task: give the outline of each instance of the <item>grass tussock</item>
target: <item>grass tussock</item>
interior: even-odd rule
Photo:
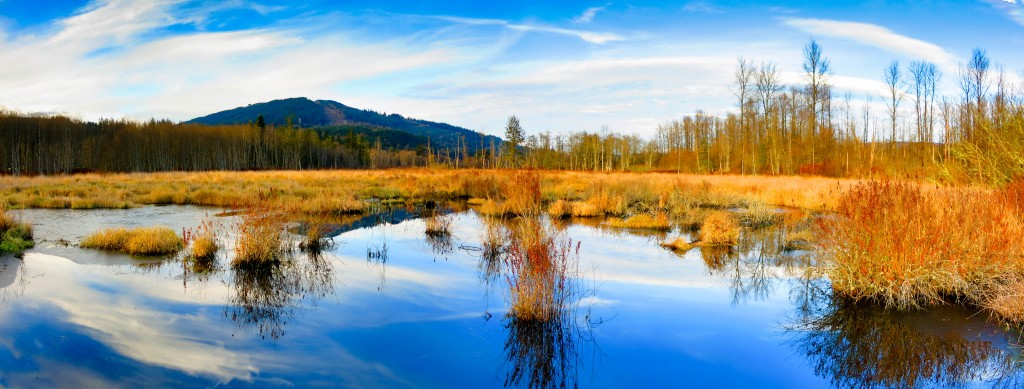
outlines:
[[[183,247],[183,240],[171,229],[167,227],[141,227],[132,229],[120,228],[113,228],[99,231],[86,237],[81,241],[80,247],[87,248],[116,251],[132,255],[142,256],[163,255],[175,253]]]
[[[614,218],[609,220],[609,226],[615,228],[644,229],[667,230],[671,228],[671,223],[667,215],[663,213],[659,213],[655,215],[641,214],[632,216],[626,219],[620,219]]]
[[[540,215],[542,210],[541,185],[540,173],[529,171],[513,172],[506,176],[505,180],[501,181],[501,188],[500,199],[488,199],[477,209],[480,213],[488,216],[501,217],[532,216]]]
[[[242,220],[238,226],[238,237],[234,248],[235,256],[231,264],[235,266],[246,265],[257,265],[265,263],[275,263],[279,261],[282,253],[286,250],[285,241],[282,235],[285,229],[285,219],[284,215],[265,206],[257,206],[245,210],[242,214]]]
[[[32,227],[27,223],[21,221],[7,213],[3,208],[0,208],[0,253],[19,252],[34,247],[33,232]]]
[[[739,214],[740,224],[745,227],[754,228],[762,228],[774,225],[781,220],[781,215],[772,208],[768,206],[764,203],[759,201],[754,201],[747,205]]]
[[[660,243],[661,246],[668,249],[679,252],[686,252],[697,246],[689,242],[683,237],[679,237],[674,240]]]
[[[204,221],[199,225],[194,232],[190,231],[185,241],[189,248],[189,252],[188,257],[197,262],[210,262],[214,260],[219,249],[219,245],[215,227],[211,221]]]
[[[737,218],[727,211],[714,211],[706,217],[699,231],[699,240],[702,246],[730,246],[734,245],[738,242],[740,227]]]
[[[819,222],[821,238],[817,248],[828,266],[827,270],[835,293],[852,299],[874,301],[888,307],[903,309],[924,307],[954,300],[987,307],[1005,318],[1020,321],[1022,317],[1014,293],[1019,294],[1024,267],[1024,225],[1012,197],[1004,193],[964,188],[926,188],[910,183],[886,182],[870,182],[854,187],[840,199],[835,217],[823,217]]]
[[[567,201],[560,199],[549,205],[548,210],[548,215],[554,219],[561,219],[568,218],[573,216],[573,207],[571,203]]]
[[[511,231],[508,241],[507,254],[502,257],[509,272],[507,276],[511,293],[511,307],[509,315],[516,319],[542,322],[554,320],[565,313],[573,293],[573,283],[570,278],[574,273],[580,245],[550,228],[542,225],[535,219],[526,219]]]

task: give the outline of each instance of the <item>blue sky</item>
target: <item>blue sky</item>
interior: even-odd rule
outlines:
[[[811,39],[817,39],[832,62],[836,94],[851,93],[851,108],[859,111],[869,98],[881,113],[881,70],[893,59],[904,65],[921,58],[938,64],[947,94],[956,96],[956,69],[975,47],[982,47],[1014,82],[1024,68],[1024,10],[1022,0],[869,2],[653,1],[536,2],[422,1],[215,1],[153,0],[52,1],[0,0],[0,106],[25,112],[61,112],[87,119],[108,117],[188,119],[216,111],[273,99],[299,96],[336,100],[348,105],[455,124],[499,135],[509,114],[519,115],[527,132],[597,130],[605,126],[614,131],[651,135],[657,125],[700,109],[717,114],[736,109],[730,86],[738,57],[776,63],[788,84],[800,83],[801,48]]]

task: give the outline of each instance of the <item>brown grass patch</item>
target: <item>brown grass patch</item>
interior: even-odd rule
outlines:
[[[608,221],[609,225],[614,228],[647,229],[666,230],[671,229],[671,224],[667,215],[663,213],[659,213],[655,215],[643,214],[632,216],[626,219],[621,219],[613,218]]]
[[[202,262],[208,262],[213,260],[219,250],[219,245],[214,224],[208,220],[204,220],[195,231],[187,231],[185,240],[189,248],[189,253],[188,257],[195,261]]]
[[[855,187],[842,197],[835,216],[820,218],[821,237],[818,249],[828,266],[827,270],[835,292],[852,299],[876,301],[885,306],[904,309],[940,304],[952,299],[984,306],[1003,300],[1000,294],[1007,292],[1007,284],[1024,274],[1024,225],[1014,207],[1001,194],[983,190],[942,188],[924,189],[914,184],[889,182],[870,182]]]
[[[737,219],[730,213],[726,211],[716,211],[709,214],[705,219],[700,229],[699,236],[700,243],[705,246],[731,246],[736,244],[739,237],[740,227]]]
[[[696,247],[694,244],[692,244],[682,237],[679,237],[672,241],[659,243],[661,246],[665,248],[680,252],[686,252]]]
[[[162,255],[174,253],[181,249],[183,245],[182,239],[171,229],[167,227],[142,227],[133,229],[119,228],[113,228],[99,231],[84,238],[80,244],[81,247],[122,252],[131,255],[147,256],[156,255]]]
[[[573,207],[570,202],[560,199],[548,206],[548,213],[551,217],[556,219],[567,218],[573,216]]]
[[[271,263],[279,261],[281,255],[285,250],[285,242],[282,236],[286,219],[284,214],[277,212],[266,206],[258,206],[245,210],[242,214],[242,220],[238,227],[238,236],[235,247],[235,256],[232,262],[234,266],[245,265],[256,265],[264,263]]]

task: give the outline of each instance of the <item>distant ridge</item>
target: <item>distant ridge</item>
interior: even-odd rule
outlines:
[[[493,141],[497,146],[503,142],[500,138],[449,124],[408,118],[395,113],[387,115],[375,111],[353,108],[332,100],[313,100],[302,97],[269,101],[223,111],[192,119],[185,122],[212,125],[244,124],[255,121],[258,116],[262,114],[267,125],[283,126],[291,117],[293,126],[318,129],[322,133],[329,135],[347,135],[350,131],[365,135],[369,138],[383,137],[387,147],[404,148],[414,147],[429,140],[432,147],[454,149],[463,141],[471,153],[476,151],[482,146],[487,149]],[[401,136],[401,132],[412,136]]]

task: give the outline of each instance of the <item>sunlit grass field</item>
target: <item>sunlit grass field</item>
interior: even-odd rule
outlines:
[[[0,177],[0,197],[8,208],[123,208],[151,204],[191,204],[227,207],[242,206],[261,200],[270,199],[290,210],[311,213],[339,213],[360,212],[370,201],[410,202],[457,199],[491,200],[504,203],[513,192],[509,190],[518,172],[507,170],[395,169],[397,170],[289,171],[117,174],[88,174],[64,176]],[[757,203],[768,205],[816,210],[833,210],[840,193],[858,180],[809,177],[792,177],[701,175],[685,175],[662,173],[597,173],[538,171],[542,201],[547,204],[561,200],[568,201],[574,216],[631,216],[637,206],[682,206],[682,201],[697,206],[724,207],[742,207]]]

